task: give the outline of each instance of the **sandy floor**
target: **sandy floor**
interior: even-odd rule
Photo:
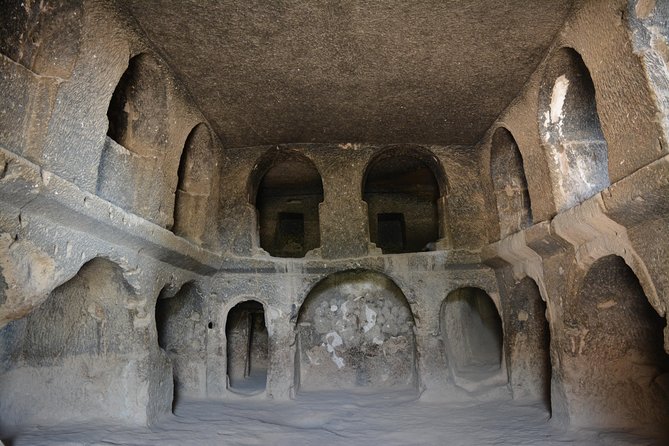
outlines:
[[[18,445],[64,444],[109,445],[368,445],[453,445],[533,445],[661,445],[666,443],[643,440],[621,432],[565,432],[547,421],[548,414],[543,408],[510,402],[490,402],[475,404],[430,404],[417,401],[414,393],[367,395],[321,393],[301,395],[295,402],[242,401],[236,402],[186,401],[177,405],[174,416],[167,417],[151,429],[116,426],[63,426],[47,428],[33,428],[6,443],[13,446]]]

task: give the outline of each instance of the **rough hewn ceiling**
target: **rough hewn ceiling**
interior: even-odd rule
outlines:
[[[300,142],[338,142],[474,144],[519,91],[538,64],[570,11],[571,0],[506,0],[351,1],[259,0],[121,0],[192,94],[197,103],[227,147]]]

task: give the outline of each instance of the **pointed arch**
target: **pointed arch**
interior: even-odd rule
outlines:
[[[505,127],[499,127],[493,135],[491,143],[490,164],[490,170],[500,226],[500,239],[532,225],[531,203],[524,168],[522,156],[513,135]]]
[[[187,138],[180,160],[178,171],[178,180],[175,195],[174,218],[174,224],[172,229],[175,234],[188,239],[197,243],[201,243],[203,234],[206,226],[207,212],[214,174],[214,170],[216,166],[211,133],[206,124],[200,122],[192,129]]]

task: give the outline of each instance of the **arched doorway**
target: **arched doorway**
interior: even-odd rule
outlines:
[[[238,393],[253,394],[264,391],[266,387],[267,375],[269,364],[269,337],[266,325],[264,308],[262,304],[253,300],[248,300],[237,304],[228,313],[225,330],[226,334],[226,343],[228,388]]]
[[[441,333],[446,349],[449,365],[453,374],[457,377],[465,378],[472,381],[478,381],[483,380],[498,373],[502,366],[503,348],[503,337],[502,322],[498,311],[494,303],[485,291],[472,287],[465,287],[450,292],[442,304],[441,317],[442,328]]]

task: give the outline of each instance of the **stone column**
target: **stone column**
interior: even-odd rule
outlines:
[[[290,312],[290,308],[268,308],[266,317],[268,326],[269,338],[269,358],[270,360],[267,379],[267,388],[266,393],[268,397],[277,400],[287,400],[291,398],[294,390],[295,378],[295,366],[296,340],[294,326],[289,318]]]
[[[362,183],[365,167],[371,152],[358,148],[354,145],[342,145],[322,155],[318,160],[318,168],[322,176],[324,191],[324,200],[320,205],[321,252],[324,258],[341,258],[367,256],[373,248],[369,241],[369,231],[367,205],[362,198]]]

